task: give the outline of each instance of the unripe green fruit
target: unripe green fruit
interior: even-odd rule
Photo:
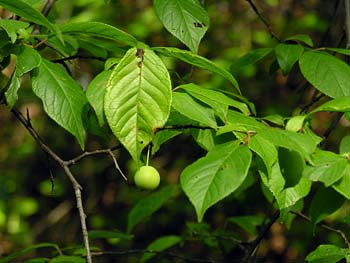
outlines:
[[[149,190],[153,190],[157,188],[160,182],[160,176],[158,172],[154,167],[150,166],[142,166],[135,174],[134,180],[137,187],[143,189]]]

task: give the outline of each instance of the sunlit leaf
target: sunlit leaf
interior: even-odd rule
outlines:
[[[131,48],[115,68],[108,82],[104,102],[104,109],[107,121],[110,127],[115,135],[130,153],[134,160],[138,160],[141,153],[144,148],[152,139],[155,129],[162,127],[165,123],[169,115],[172,97],[170,77],[166,68],[158,56],[150,49],[140,50],[142,49]],[[137,52],[144,52],[143,54],[137,55]]]
[[[87,101],[84,93],[81,88],[63,68],[49,61],[43,59],[39,67],[34,70],[32,77],[32,84],[34,93],[42,100],[45,112],[56,122],[76,137],[82,148],[84,148],[85,132],[82,119],[82,114],[83,108]]]
[[[298,60],[302,54],[304,50],[304,49],[301,45],[285,44],[281,44],[277,45],[275,49],[276,57],[283,74],[285,75],[289,73],[293,66]]]
[[[347,256],[347,250],[331,244],[324,244],[319,246],[306,257],[306,261],[310,263],[336,263]]]

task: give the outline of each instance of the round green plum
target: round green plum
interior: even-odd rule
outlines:
[[[154,167],[150,166],[142,166],[135,174],[134,180],[137,187],[143,189],[149,190],[153,190],[157,188],[160,182],[160,177],[159,173]]]

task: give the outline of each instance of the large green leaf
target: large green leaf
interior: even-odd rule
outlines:
[[[250,166],[252,154],[246,145],[240,145],[240,141],[234,141],[219,145],[214,148],[204,157],[198,160],[185,168],[181,175],[181,186],[195,208],[198,221],[202,221],[203,216],[207,209],[233,192],[240,186],[246,177]]]
[[[332,152],[318,150],[313,156],[313,166],[307,167],[305,170],[304,175],[309,178],[313,181],[319,181],[324,183],[327,187],[331,185],[337,181],[342,178],[347,170],[348,160],[344,156],[336,154]]]
[[[37,51],[30,47],[25,45],[23,46],[16,46],[12,53],[16,55],[17,59],[15,72],[12,78],[9,88],[5,94],[9,109],[13,107],[18,98],[17,93],[20,87],[20,79],[25,73],[29,72],[41,64],[41,56]]]
[[[83,107],[87,102],[85,95],[81,88],[62,67],[51,62],[43,59],[39,67],[33,71],[32,80],[33,92],[42,100],[45,112],[56,122],[76,137],[82,148],[84,148],[85,131],[84,128],[82,118]]]
[[[217,126],[214,114],[214,110],[203,106],[198,103],[190,96],[186,93],[178,92],[174,92],[173,94],[173,98],[172,107],[177,111],[183,115],[204,125],[206,125],[215,129],[217,128]]]
[[[170,236],[163,236],[155,240],[150,244],[147,246],[147,250],[151,251],[155,251],[158,252],[163,251],[175,245],[181,241],[183,239],[179,236],[172,235]],[[156,255],[155,253],[145,252],[140,260],[141,263],[142,263],[147,261]]]
[[[0,22],[0,27],[4,29],[10,38],[12,43],[16,43],[15,42],[17,38],[17,32],[19,29],[23,29],[29,26],[29,23],[21,21],[15,20],[9,20],[1,19]]]
[[[104,103],[104,98],[107,86],[107,82],[111,75],[112,71],[108,70],[109,71],[104,71],[97,75],[89,84],[86,90],[86,95],[87,99],[93,108],[96,114],[98,121],[99,125],[102,126],[105,122],[104,112],[103,107]]]
[[[19,16],[37,24],[44,26],[50,30],[51,32],[55,33],[58,38],[63,42],[62,35],[60,31],[57,26],[53,24],[41,13],[30,5],[20,0],[12,1],[14,0],[0,0],[0,6],[2,6],[9,11],[10,11]]]
[[[271,48],[258,48],[260,49],[255,49],[251,51],[243,56],[239,58],[235,61],[233,63],[231,66],[231,72],[236,73],[241,71],[242,69],[243,68],[247,66],[255,63],[259,61],[265,57],[273,51],[273,49]]]
[[[220,75],[230,81],[236,89],[239,94],[241,94],[238,83],[231,73],[230,73],[225,69],[217,65],[211,61],[203,57],[188,51],[175,48],[171,47],[154,47],[153,50],[162,54],[169,57],[174,57],[192,65],[199,67]]]
[[[346,63],[339,59],[324,52],[316,51],[308,51],[303,54],[300,58],[299,63],[301,71],[305,78],[318,90],[330,97],[335,98],[346,96],[350,96],[350,86],[348,85],[350,82],[350,67]]]
[[[349,112],[350,110],[350,97],[341,97],[334,99],[327,102],[318,107],[310,112],[309,114],[311,114],[322,111],[333,112]]]
[[[50,260],[50,263],[85,263],[86,261],[87,260],[79,256],[72,256],[60,255]]]
[[[115,41],[126,44],[132,46],[136,46],[138,42],[133,36],[117,28],[110,25],[99,22],[77,22],[73,23],[69,23],[63,24],[60,28],[62,32],[68,34],[80,34],[93,36],[115,40]]]
[[[282,43],[282,44],[277,45],[275,49],[276,57],[283,74],[285,75],[289,73],[295,63],[299,59],[302,54],[304,50],[304,48],[300,45],[286,44]]]
[[[197,53],[199,44],[202,38],[207,30],[209,26],[209,19],[208,14],[204,8],[199,4],[197,0],[154,0],[154,5],[155,11],[157,15],[167,30],[171,33],[187,46],[192,52]]]
[[[139,156],[146,145],[151,141],[154,134],[154,130],[163,126],[168,118],[170,111],[172,96],[170,76],[166,68],[159,57],[150,49],[141,49],[131,48],[116,67],[113,72],[107,85],[107,90],[105,95],[104,108],[107,121],[114,134],[126,148],[135,160],[139,160]]]
[[[323,244],[319,246],[314,251],[307,255],[306,260],[307,262],[312,263],[336,263],[347,256],[347,249],[341,248],[337,246],[330,244]]]
[[[155,212],[167,201],[172,197],[176,188],[172,185],[169,185],[156,192],[151,194],[148,196],[140,200],[132,209],[128,215],[128,221],[127,232],[130,233],[135,226],[150,216]]]

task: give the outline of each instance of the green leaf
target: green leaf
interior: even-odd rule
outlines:
[[[242,69],[243,68],[249,65],[254,64],[259,61],[261,60],[273,51],[273,49],[271,48],[258,48],[260,49],[255,49],[246,54],[235,61],[231,66],[231,72],[236,73],[240,72]]]
[[[312,200],[309,211],[309,214],[311,218],[311,222],[315,225],[333,213],[341,207],[344,202],[344,198],[338,193],[331,188],[327,188],[321,187],[323,188],[318,189]]]
[[[44,26],[50,30],[52,32],[63,42],[62,35],[60,31],[57,27],[57,26],[53,24],[41,13],[28,4],[20,0],[12,1],[14,0],[0,0],[0,6],[2,6],[9,11],[10,11],[19,16],[37,24]]]
[[[217,124],[215,119],[214,112],[212,109],[203,106],[198,103],[190,96],[187,93],[175,92],[174,91],[173,96],[172,107],[177,111],[183,115],[193,120],[197,121],[203,125],[206,125],[215,129],[217,128]]]
[[[82,113],[84,105],[87,103],[85,95],[81,88],[62,67],[51,62],[43,59],[39,67],[33,71],[32,80],[33,92],[42,100],[45,112],[57,123],[76,137],[81,147],[84,148],[85,132],[82,119]]]
[[[133,235],[131,235],[116,231],[95,230],[94,230],[90,230],[88,234],[89,234],[89,240],[102,239],[100,238],[104,239],[115,238],[125,240],[129,240],[133,239]]]
[[[62,33],[70,34],[87,35],[92,36],[109,39],[131,46],[136,46],[138,42],[133,36],[117,28],[110,25],[99,22],[76,22],[74,23],[66,23],[60,27]]]
[[[296,132],[301,131],[303,127],[304,123],[304,121],[306,117],[305,115],[301,116],[295,116],[289,119],[286,125],[285,129],[289,131]]]
[[[242,184],[247,175],[251,160],[252,155],[247,146],[241,145],[239,141],[234,141],[223,144],[217,146],[209,152],[206,156],[199,159],[195,162],[185,168],[185,169],[181,174],[180,180],[182,188],[195,208],[198,221],[202,221],[203,216],[207,209],[233,192]]]
[[[287,38],[285,41],[293,40],[294,41],[299,41],[304,43],[311,47],[313,46],[313,42],[310,36],[309,35],[301,34],[297,34],[299,35],[295,35]]]
[[[154,5],[155,11],[162,23],[168,31],[176,37],[189,48],[192,52],[197,53],[199,44],[202,38],[207,30],[209,26],[209,19],[208,14],[204,8],[199,4],[197,0],[154,0]]]
[[[71,256],[61,255],[57,257],[56,257],[49,261],[51,263],[85,263],[86,261],[87,260],[83,258],[78,256]]]
[[[333,112],[346,112],[350,111],[350,97],[338,97],[338,98],[331,100],[323,104],[315,109],[309,113],[309,115],[318,112],[322,111]]]
[[[289,73],[293,66],[298,60],[304,51],[304,49],[301,45],[289,44],[278,44],[275,49],[276,57],[283,74],[286,75]]]
[[[193,137],[196,141],[198,145],[207,151],[208,151],[212,150],[215,146],[214,137],[215,135],[213,130],[211,130],[205,129],[207,130],[192,129],[192,131],[191,132]]]
[[[157,132],[152,141],[152,155],[153,155],[159,150],[161,145],[167,141],[181,134],[182,132],[177,130],[169,129],[167,130],[162,130]]]
[[[237,80],[233,77],[233,75],[223,68],[217,65],[211,61],[205,58],[191,52],[171,47],[154,47],[153,50],[162,54],[169,57],[173,57],[181,60],[192,65],[202,68],[214,73],[218,74],[223,77],[230,81],[233,85],[238,93],[239,94],[241,94]]]
[[[290,207],[297,203],[297,202],[303,198],[308,195],[311,189],[312,183],[308,178],[302,177],[299,181],[294,187],[290,187],[286,188],[280,193],[276,196],[276,199],[278,203],[279,208],[282,209]]]
[[[137,224],[138,224],[150,216],[160,208],[167,201],[171,198],[175,191],[176,187],[172,185],[169,185],[156,192],[155,192],[140,200],[132,209],[128,215],[128,221],[127,232],[130,233]]]
[[[306,260],[311,263],[336,263],[347,256],[347,250],[334,245],[328,244],[323,244],[319,246],[314,251],[307,255]]]
[[[95,112],[100,126],[103,126],[105,122],[104,112],[103,107],[104,103],[104,98],[107,86],[108,79],[110,78],[112,72],[113,71],[109,70],[108,71],[104,71],[97,75],[89,84],[86,90],[86,96],[88,101],[91,105]]]
[[[192,96],[206,104],[210,106],[217,112],[219,117],[222,117],[222,120],[226,120],[227,110],[227,106],[231,106],[235,108],[240,110],[243,114],[249,115],[250,113],[249,107],[244,103],[235,100],[225,95],[224,93],[217,90],[214,90],[201,87],[192,83],[189,84],[181,85],[176,88],[180,89],[184,89]]]
[[[4,29],[10,38],[12,43],[16,43],[15,42],[17,39],[17,32],[19,29],[23,29],[28,27],[29,25],[30,24],[22,21],[14,20],[9,20],[1,19],[0,22],[0,27]]]
[[[170,235],[172,236],[164,236],[159,238],[155,240],[150,244],[148,245],[147,250],[151,251],[155,251],[158,252],[163,251],[179,243],[182,239],[180,236]],[[147,261],[156,255],[155,253],[145,252],[139,261],[142,263]]]
[[[278,159],[280,167],[282,174],[286,181],[286,186],[294,186],[298,183],[302,176],[304,168],[306,166],[304,158],[297,152],[293,151],[280,147],[278,150]]]
[[[58,250],[58,246],[56,244],[50,243],[42,243],[36,245],[30,246],[26,248],[11,254],[0,259],[0,263],[3,263],[14,262],[10,260],[12,260],[34,250],[41,248],[53,248],[57,250]]]
[[[342,154],[349,154],[350,152],[350,135],[347,135],[343,137],[340,143],[339,149],[339,153]]]
[[[108,83],[104,101],[104,109],[107,121],[114,134],[126,148],[129,152],[134,160],[138,160],[141,153],[144,148],[152,139],[155,129],[162,127],[167,120],[170,112],[172,96],[170,76],[166,68],[158,56],[152,50],[148,49],[143,50],[144,54],[140,55],[135,55],[142,49],[131,48],[125,55],[118,65],[114,69]]]
[[[42,60],[40,54],[35,50],[28,46],[24,45],[22,46],[17,46],[13,51],[17,58],[16,67],[15,72],[8,90],[7,90],[5,94],[8,105],[10,109],[14,106],[18,98],[17,94],[20,87],[20,79],[25,73],[29,72],[40,65]]]
[[[253,235],[253,236],[257,234],[257,226],[263,225],[264,219],[262,216],[234,216],[236,217],[231,217],[226,221],[237,224],[240,227],[246,231],[251,235]]]
[[[328,51],[334,52],[345,55],[349,56],[350,54],[350,49],[339,48],[335,48],[327,47],[325,49]]]
[[[314,51],[306,51],[301,57],[299,61],[299,65],[302,73],[307,80],[318,90],[330,97],[335,98],[346,96],[350,96],[350,89],[348,83],[350,83],[350,67],[346,63],[339,59],[324,52]]]
[[[324,183],[326,187],[331,185],[343,177],[344,174],[347,170],[348,161],[344,156],[338,155],[332,152],[318,150],[313,156],[313,167],[307,167],[305,170],[304,176],[308,177],[313,181],[319,181]]]
[[[350,200],[350,186],[349,188],[350,182],[350,164],[348,164],[346,168],[342,178],[338,181],[333,184],[332,187],[339,193],[349,200]]]

